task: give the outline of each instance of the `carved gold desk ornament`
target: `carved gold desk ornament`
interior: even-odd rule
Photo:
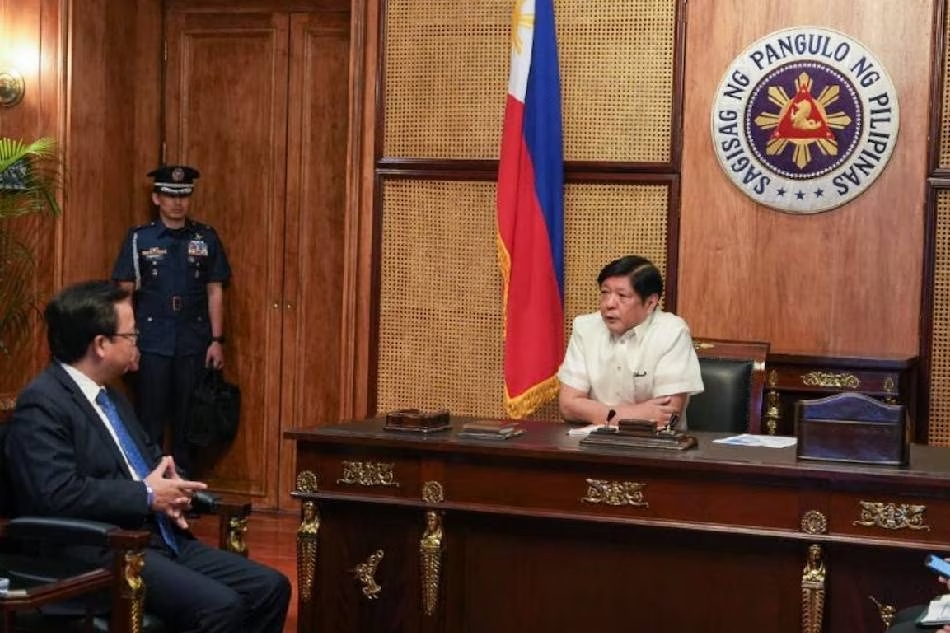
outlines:
[[[372,600],[377,598],[382,588],[376,581],[374,577],[379,563],[384,556],[384,552],[380,549],[371,554],[366,561],[357,565],[351,570],[359,582],[363,585],[362,592],[368,599]]]
[[[658,429],[654,422],[647,420],[620,420],[616,427],[608,426],[596,429],[580,441],[581,446],[604,446],[618,448],[638,448],[676,450],[684,450],[692,448],[698,444],[695,437],[687,435],[674,429],[675,420],[665,427]]]
[[[342,461],[342,476],[335,482],[339,484],[354,485],[367,487],[382,486],[399,487],[399,483],[395,478],[395,463],[385,463],[353,461]]]
[[[602,504],[613,506],[623,506],[627,505],[640,508],[649,508],[649,503],[645,500],[644,489],[646,484],[634,482],[613,482],[587,478],[587,494],[580,500],[585,503]]]
[[[926,505],[885,503],[881,502],[871,502],[860,500],[860,516],[858,520],[854,521],[854,525],[866,527],[876,527],[888,530],[898,530],[902,529],[930,531],[930,526],[924,523],[924,515],[927,509]]]
[[[872,595],[868,595],[869,599],[875,604],[878,610],[885,629],[889,628],[893,622],[896,614],[896,608],[892,605],[884,604],[882,603]]]
[[[802,633],[822,633],[823,612],[825,597],[825,589],[826,569],[822,557],[822,551],[820,546],[815,543],[809,546],[806,562],[802,573],[801,590],[802,612]]]
[[[319,513],[315,502],[311,500],[304,500],[301,506],[301,522],[297,531],[297,562],[298,590],[301,602],[309,603],[312,597],[317,555],[317,539],[321,521]],[[312,471],[304,471],[298,474],[296,485],[299,492],[315,494],[318,488],[317,477]]]
[[[426,527],[419,545],[420,561],[423,577],[422,585],[424,613],[428,616],[432,616],[438,603],[443,544],[443,532],[441,514],[434,510],[428,510],[426,514]]]

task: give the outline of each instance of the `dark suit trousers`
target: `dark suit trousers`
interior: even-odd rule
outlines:
[[[170,427],[172,432],[171,452],[178,467],[188,472],[190,465],[190,448],[186,440],[188,405],[198,374],[204,366],[205,354],[170,357],[147,353],[142,353],[135,379],[135,405],[138,418],[152,441],[164,451],[164,430]]]
[[[173,556],[163,548],[147,548],[142,573],[146,588],[145,610],[161,619],[170,633],[282,633],[292,589],[289,580],[280,572],[232,553],[210,547],[197,540],[181,538],[179,556]]]

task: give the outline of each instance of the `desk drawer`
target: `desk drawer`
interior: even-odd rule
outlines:
[[[939,499],[896,494],[848,491],[833,493],[829,509],[829,534],[836,536],[845,536],[872,539],[884,539],[907,545],[932,543],[942,549],[950,540],[950,507]]]
[[[318,493],[346,494],[408,500],[417,500],[421,498],[421,462],[419,458],[400,451],[349,450],[331,451],[319,451],[308,448],[298,452],[298,473],[311,473],[316,476],[316,485]]]
[[[737,528],[799,531],[803,511],[821,502],[822,492],[818,491],[807,492],[777,483],[750,484],[747,477],[713,477],[706,479],[701,487],[696,485],[695,475],[683,475],[668,469],[599,467],[562,463],[556,468],[537,467],[528,462],[513,464],[455,462],[445,469],[444,491],[446,504],[463,504],[487,510],[506,511],[517,510],[520,514],[543,516],[557,515],[613,522],[658,523],[688,527],[704,524],[706,529],[728,526]]]

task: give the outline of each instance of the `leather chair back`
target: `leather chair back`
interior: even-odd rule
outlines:
[[[735,341],[699,338],[694,340],[704,384],[704,392],[691,397],[686,412],[687,428],[694,430],[733,433],[761,433],[762,402],[765,379],[765,363],[769,347],[769,343],[754,341]]]

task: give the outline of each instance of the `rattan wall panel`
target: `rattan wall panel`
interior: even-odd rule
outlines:
[[[938,168],[950,168],[950,46],[946,41],[950,36],[950,10],[946,10],[944,14],[944,34],[943,57],[942,98],[938,164]]]
[[[664,274],[666,268],[668,188],[664,185],[623,185],[577,184],[565,188],[565,233],[566,237],[565,272],[565,307],[568,329],[573,316],[599,309],[599,290],[596,284],[596,277],[607,262],[626,254],[637,254],[649,258]]]
[[[379,412],[408,406],[430,409],[446,407],[455,413],[502,416],[502,326],[500,308],[500,278],[496,260],[495,183],[393,180],[384,185],[377,402]]]
[[[387,0],[384,81],[385,105],[383,156],[393,158],[464,159],[497,159],[508,77],[511,0]],[[555,3],[562,81],[565,159],[574,160],[625,162],[667,162],[670,158],[676,0],[592,1],[561,0]]]
[[[495,183],[393,180],[384,184],[377,394],[377,408],[380,412],[404,407],[447,408],[454,412],[485,416],[503,416],[501,288],[496,256]],[[604,263],[624,253],[641,253],[665,270],[667,187],[662,185],[621,185],[577,184],[566,187],[565,200],[566,264],[565,335],[575,314],[597,309],[596,275]],[[556,418],[556,405],[544,407],[536,417]]]
[[[669,162],[672,133],[675,19],[675,0],[597,1],[566,0],[556,3],[561,58],[565,154],[569,160],[625,162]]]
[[[936,209],[933,293],[933,333],[931,343],[931,360],[929,422],[929,444],[950,445],[950,191],[945,190],[938,193]]]
[[[507,84],[511,4],[508,0],[388,0],[386,4],[384,156],[447,159],[497,159]]]

